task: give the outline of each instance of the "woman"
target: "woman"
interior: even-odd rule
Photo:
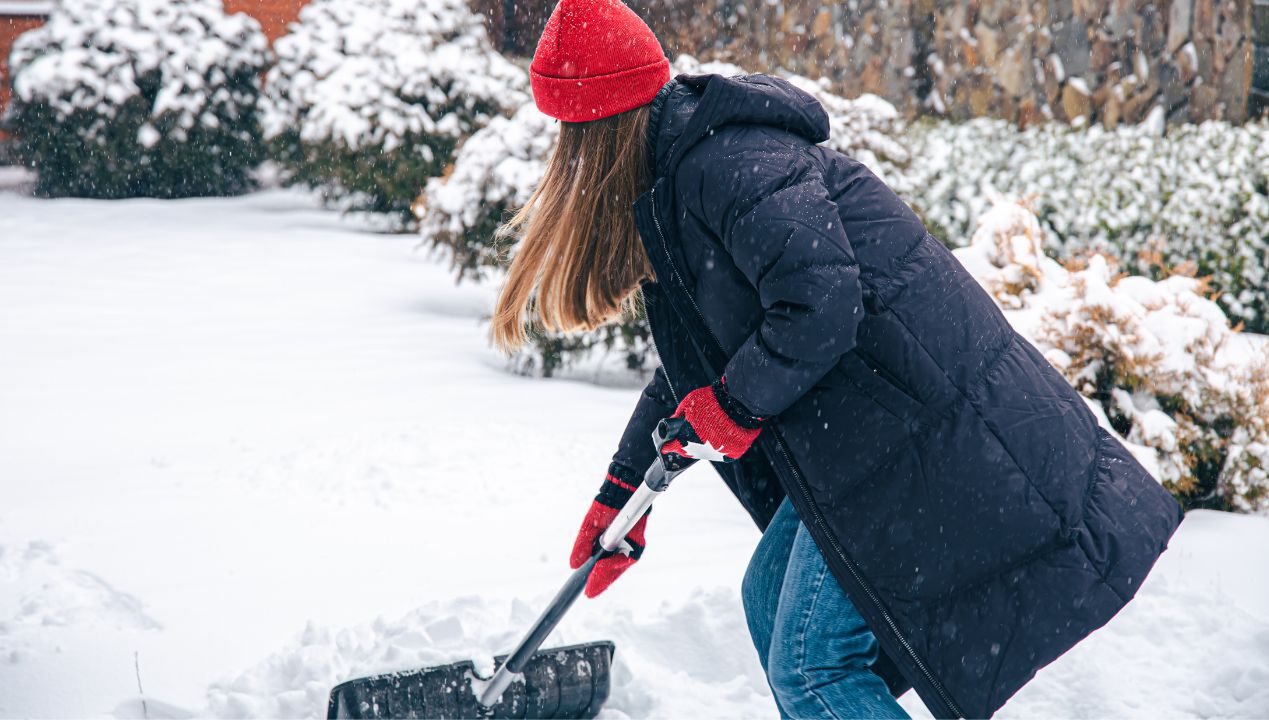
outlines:
[[[657,455],[648,438],[658,419],[673,415],[684,430],[658,450],[672,466],[709,459],[764,533],[741,586],[748,625],[782,717],[905,717],[894,697],[912,686],[935,716],[988,717],[1041,668],[1108,621],[1135,593],[1182,518],[1177,504],[1098,423],[1079,395],[1007,322],[991,299],[894,193],[858,162],[816,144],[828,138],[828,118],[816,100],[774,76],[669,75],[668,64],[649,27],[617,0],[562,0],[549,19],[530,68],[536,104],[561,122],[559,144],[533,197],[505,229],[523,237],[494,317],[493,338],[507,351],[523,345],[532,308],[542,328],[566,330],[596,327],[641,298],[663,362],[637,404],[599,493],[585,517],[571,559],[576,568]],[[596,596],[639,558],[645,543],[646,516],[627,537],[628,551],[599,563],[586,592]]]

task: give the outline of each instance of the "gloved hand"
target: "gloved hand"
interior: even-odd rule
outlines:
[[[671,419],[682,420],[674,426],[670,438],[660,450],[668,470],[681,469],[698,460],[729,462],[739,459],[751,446],[761,432],[763,419],[752,414],[728,394],[724,377],[711,385],[693,390],[683,398]]]
[[[597,539],[607,528],[636,489],[638,482],[635,473],[614,462],[601,488],[584,519],[574,544],[569,563],[574,570],[580,567],[592,556]],[[623,573],[639,559],[644,549],[647,518],[646,512],[626,536],[615,554],[598,561],[589,576],[584,591],[587,597],[592,598],[603,592]]]

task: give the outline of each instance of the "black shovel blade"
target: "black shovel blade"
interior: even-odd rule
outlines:
[[[601,641],[538,651],[530,658],[523,672],[523,682],[513,682],[493,708],[487,710],[477,702],[478,691],[472,691],[473,679],[479,679],[471,660],[414,671],[392,673],[347,681],[331,690],[327,718],[592,718],[598,713],[610,693],[610,670],[615,647],[611,641]],[[506,660],[506,655],[494,658],[498,667]]]

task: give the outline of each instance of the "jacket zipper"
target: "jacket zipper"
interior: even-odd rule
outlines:
[[[806,505],[810,510],[822,535],[868,597],[887,625],[922,673],[950,709],[960,718],[965,716],[900,631],[893,619],[831,533],[811,495],[809,487],[794,463],[785,446],[782,437],[773,433],[773,438],[797,484]],[[654,186],[649,195],[651,215],[668,264],[673,271],[674,265],[666,237],[662,229],[656,209]],[[721,343],[708,326],[701,311],[690,292],[683,286],[683,293],[712,339],[721,348]],[[669,384],[668,372],[666,378]]]
[[[653,222],[658,234],[668,264],[673,270],[674,264],[665,235],[660,224],[655,202],[655,185],[649,192],[649,201]],[[684,294],[700,319],[702,325],[718,347],[723,347],[721,342],[705,322],[703,313],[695,302],[694,296],[683,286]]]
[[[668,373],[663,370],[661,371],[666,380],[666,383],[676,406],[681,402]],[[650,333],[649,338],[650,343],[657,354],[660,358],[660,353],[655,341],[655,337]]]

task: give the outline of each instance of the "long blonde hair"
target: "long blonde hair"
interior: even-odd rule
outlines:
[[[520,236],[519,245],[494,312],[491,333],[494,343],[508,354],[527,342],[531,324],[547,331],[591,330],[631,309],[633,295],[640,282],[652,276],[650,264],[635,227],[632,203],[651,183],[646,138],[650,106],[643,105],[617,115],[586,122],[561,122],[558,143],[532,196],[498,232],[501,237]]]

